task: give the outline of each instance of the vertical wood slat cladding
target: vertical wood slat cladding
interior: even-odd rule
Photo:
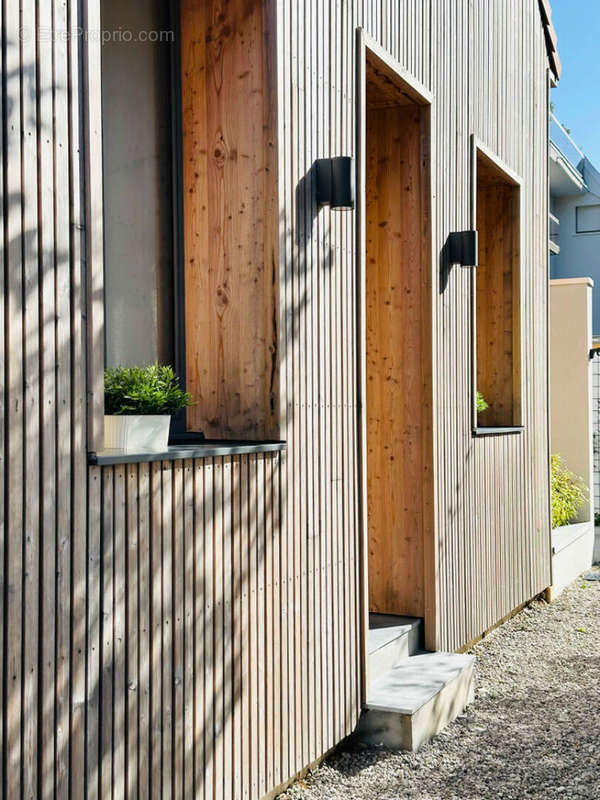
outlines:
[[[2,343],[4,382],[0,460],[4,491],[0,540],[3,710],[0,716],[1,797],[126,797],[132,787],[142,796],[259,797],[321,755],[352,730],[359,712],[361,672],[356,392],[356,259],[353,215],[316,211],[311,168],[315,158],[355,152],[354,30],[361,25],[432,93],[434,452],[437,577],[431,646],[452,649],[462,645],[549,584],[546,417],[546,56],[538,11],[534,0],[409,0],[398,2],[315,0],[276,4],[278,109],[280,426],[290,448],[286,454],[86,470],[85,395],[91,393],[91,441],[97,442],[101,395],[102,287],[100,175],[100,108],[92,103],[86,142],[80,141],[79,91],[97,97],[97,72],[83,70],[78,39],[21,41],[18,30],[35,18],[41,27],[100,28],[97,0],[74,3],[6,0],[2,7],[4,37],[2,153],[3,265]],[[450,231],[469,227],[469,140],[472,132],[523,178],[522,303],[525,432],[519,436],[473,439],[470,432],[471,281],[468,270],[452,269],[442,285],[437,258]],[[83,44],[83,54],[94,55],[92,41]],[[82,337],[91,337],[87,361]],[[79,238],[85,218],[85,252]]]
[[[100,512],[89,513],[90,566],[87,589],[91,607],[102,611],[88,620],[90,643],[87,679],[90,706],[100,705],[95,728],[89,728],[85,743],[87,763],[86,796],[102,797],[157,796],[221,798],[261,797],[306,765],[305,740],[300,729],[290,730],[289,708],[295,701],[295,682],[302,679],[289,664],[288,626],[299,624],[298,652],[308,639],[300,615],[299,594],[281,588],[298,586],[299,593],[305,592],[308,578],[281,521],[284,453],[95,468],[89,470],[89,499]],[[356,719],[346,709],[359,708],[355,679],[339,686],[340,718],[327,736],[328,718],[305,707],[312,737],[320,730],[321,748],[329,749],[354,726]],[[329,640],[338,653],[350,648],[348,626],[340,624]],[[314,709],[328,707],[326,675],[314,689]],[[344,660],[333,680],[343,680],[346,667]]]
[[[270,438],[279,435],[275,404],[277,393],[277,281],[275,124],[276,86],[274,76],[274,16],[272,2],[236,0],[229,3],[181,0],[181,21],[184,243],[186,314],[186,382],[197,402],[188,411],[188,429],[204,431],[208,437]]]
[[[280,527],[282,460],[280,453],[98,468],[90,469],[90,495],[104,510],[90,520],[89,534],[103,555],[90,590],[100,599],[101,625],[92,633],[98,653],[88,677],[88,692],[101,699],[100,746],[97,737],[88,737],[86,758],[93,763],[100,753],[97,769],[87,775],[89,796],[124,796],[223,797],[259,797],[289,776],[288,745],[296,770],[304,757],[280,730],[294,687],[279,678],[287,644],[278,629],[294,616],[294,598],[282,599],[280,587],[294,582],[301,565],[280,558],[288,544]],[[276,606],[280,614],[269,613]]]
[[[472,45],[453,67],[458,72],[456,96],[446,93],[450,54],[445,50],[434,50],[431,89],[436,98],[437,148],[436,188],[438,223],[434,236],[439,249],[450,229],[469,227],[470,204],[466,193],[458,208],[441,198],[455,198],[454,180],[459,178],[465,194],[468,186],[468,137],[472,132],[523,178],[521,193],[522,217],[521,288],[524,391],[522,409],[525,430],[522,436],[471,439],[467,405],[459,391],[468,384],[470,327],[468,271],[455,269],[449,273],[447,288],[436,297],[437,428],[436,461],[440,578],[437,594],[441,646],[454,649],[475,636],[550,583],[546,422],[547,406],[545,378],[547,350],[546,261],[545,223],[546,205],[546,101],[544,44],[535,3],[505,0],[496,4],[434,4],[434,26],[453,40],[461,30],[471,30]],[[464,129],[452,123],[452,108],[467,119]],[[471,102],[461,83],[468,76]]]
[[[82,76],[77,35],[69,35],[80,28],[78,5],[25,0],[3,4],[3,40],[2,203],[3,215],[2,324],[2,464],[3,488],[1,544],[2,582],[2,653],[0,672],[4,695],[0,726],[3,770],[0,782],[1,797],[84,796],[85,689],[86,455],[82,296],[83,289],[80,120],[79,97]],[[49,35],[54,23],[63,35],[36,37],[36,23]]]

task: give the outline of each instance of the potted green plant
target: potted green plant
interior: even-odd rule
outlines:
[[[489,406],[485,399],[483,395],[480,391],[476,391],[476,408],[478,413],[485,411]]]
[[[145,366],[106,368],[104,376],[105,402],[105,448],[122,450],[128,452],[163,451],[167,449],[171,416],[192,403],[190,394],[181,389],[178,380],[170,366],[154,364]]]

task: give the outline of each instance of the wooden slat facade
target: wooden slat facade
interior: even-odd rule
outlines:
[[[279,669],[288,652],[289,623],[294,619],[294,592],[286,592],[283,603],[280,589],[294,584],[294,564],[280,557],[288,542],[278,535],[282,477],[281,456],[277,453],[91,468],[89,478],[93,498],[105,512],[90,521],[88,536],[101,556],[89,588],[92,607],[102,609],[97,623],[90,632],[88,647],[94,665],[88,674],[89,690],[99,708],[98,732],[86,740],[87,775],[86,797],[238,797],[262,794],[289,774],[303,768],[303,754],[297,742],[281,739],[281,720],[288,717],[288,704],[294,681],[281,683]]]
[[[65,4],[56,0],[5,0],[2,6],[3,54],[2,130],[3,296],[0,467],[4,492],[1,515],[0,680],[3,690],[0,799],[145,797],[260,798],[321,756],[353,730],[361,708],[365,578],[361,454],[361,346],[356,333],[361,306],[356,214],[317,210],[311,168],[317,157],[356,153],[356,28],[362,28],[431,94],[432,286],[432,433],[431,496],[435,525],[423,551],[434,583],[424,587],[428,645],[456,650],[550,584],[547,394],[547,56],[537,0],[302,0],[276,4],[278,202],[279,428],[287,453],[88,468],[87,450],[101,448],[102,274],[101,137],[98,43],[75,36],[78,27],[99,28],[99,0]],[[521,177],[522,435],[472,437],[472,280],[470,270],[448,269],[441,255],[449,232],[471,227],[471,134]],[[36,41],[34,21],[47,32]]]

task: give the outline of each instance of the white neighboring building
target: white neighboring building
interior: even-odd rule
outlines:
[[[573,141],[568,132],[552,114],[550,124],[549,173],[550,183],[550,251],[550,279],[561,279],[589,277],[593,280],[592,332],[595,344],[600,343],[600,173]],[[596,356],[592,363],[593,408],[594,503],[596,512],[600,514],[600,357]]]
[[[600,338],[600,173],[574,143],[562,125],[552,116],[550,130],[550,188],[551,200],[550,209],[554,218],[551,222],[552,259],[550,263],[551,279],[590,276],[594,281],[593,335]]]

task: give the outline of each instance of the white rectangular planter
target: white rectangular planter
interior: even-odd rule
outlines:
[[[553,568],[553,577],[552,596],[555,597],[582,573],[590,568],[593,562],[594,540],[594,526],[593,521],[576,523],[553,529],[552,534]]]
[[[162,452],[167,450],[171,417],[167,415],[104,415],[105,449],[117,449],[128,453],[139,452]]]

